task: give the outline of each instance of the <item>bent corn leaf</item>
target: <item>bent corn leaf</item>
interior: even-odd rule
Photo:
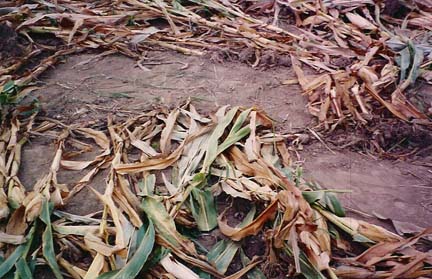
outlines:
[[[25,259],[24,258],[20,258],[16,264],[17,272],[17,273],[20,278],[27,279],[32,279],[33,277],[32,273]]]
[[[43,203],[42,210],[40,216],[41,221],[45,223],[46,227],[44,232],[42,236],[42,249],[43,255],[54,274],[57,279],[62,279],[63,277],[60,271],[60,269],[56,259],[54,248],[53,239],[53,235],[50,217],[50,204],[47,200]]]
[[[190,254],[196,254],[195,248],[192,242],[186,238],[181,235],[177,230],[173,219],[168,213],[162,203],[155,198],[147,196],[143,198],[141,207],[146,212],[147,216],[153,223],[158,234],[162,238],[168,243],[177,249],[184,249]]]
[[[238,107],[234,107],[222,118],[213,131],[208,142],[208,145],[201,172],[207,173],[211,165],[216,158],[218,154],[218,141],[225,131],[226,127],[231,123],[234,117],[238,110]],[[220,113],[223,110],[219,110]]]
[[[213,229],[217,226],[217,215],[216,208],[213,196],[210,190],[206,189],[207,190],[201,190],[194,187],[191,192],[192,194],[190,199],[191,209],[194,218],[197,223],[199,231],[209,231]]]
[[[224,274],[227,270],[238,250],[240,248],[240,244],[234,242],[230,240],[221,240],[213,246],[207,255],[208,260],[215,266],[218,271]]]
[[[124,279],[135,278],[143,267],[147,260],[153,248],[155,240],[155,232],[153,224],[151,220],[150,220],[146,231],[144,237],[143,237],[139,246],[135,253],[122,269],[111,276],[102,277],[103,274],[97,278]],[[144,232],[144,225],[139,230]]]
[[[5,260],[1,263],[0,268],[0,278],[2,278],[11,270],[22,255],[25,249],[25,245],[23,244],[19,246],[18,246],[12,254]]]
[[[252,235],[256,235],[267,221],[273,218],[277,210],[278,206],[278,200],[276,199],[254,220],[249,224],[241,228],[232,228],[223,220],[223,216],[221,214],[218,218],[218,222],[220,231],[225,235],[229,237],[234,241],[238,241],[247,236]]]

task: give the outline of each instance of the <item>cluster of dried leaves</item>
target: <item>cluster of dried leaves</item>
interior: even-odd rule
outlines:
[[[297,80],[288,82],[298,82],[309,99],[309,110],[327,128],[335,126],[348,117],[364,124],[374,115],[381,115],[384,107],[399,119],[430,125],[430,104],[413,105],[405,94],[406,90],[419,76],[431,83],[432,51],[430,33],[432,29],[432,3],[428,1],[373,1],[369,0],[349,1],[293,1],[219,1],[215,0],[169,1],[158,0],[154,1],[135,0],[99,1],[60,0],[56,1],[34,0],[29,4],[23,0],[2,2],[0,21],[9,24],[20,34],[27,37],[30,43],[19,59],[12,59],[9,66],[0,69],[4,97],[15,89],[24,86],[57,61],[60,56],[87,49],[107,50],[102,55],[118,52],[139,60],[144,58],[145,51],[154,45],[182,52],[186,54],[202,55],[207,50],[240,53],[246,47],[254,50],[251,65],[258,65],[264,53],[270,50],[290,55]],[[14,74],[26,61],[43,50],[56,51],[53,55],[43,60],[39,65],[23,76]],[[52,34],[64,42],[62,46],[48,46],[33,39],[35,34]],[[316,74],[305,73],[302,68],[305,64],[316,70]],[[270,24],[269,13],[274,18]]]
[[[117,121],[109,116],[104,129],[64,124],[54,120],[31,117],[25,119],[13,118],[10,125],[2,127],[0,138],[0,243],[3,256],[0,265],[0,278],[31,278],[37,265],[48,265],[56,278],[134,278],[141,275],[150,278],[267,278],[275,266],[285,265],[285,276],[301,275],[307,279],[328,278],[420,278],[432,274],[432,255],[418,250],[413,246],[422,236],[432,233],[430,229],[408,239],[404,239],[380,227],[346,217],[343,209],[332,191],[307,182],[292,167],[290,147],[286,145],[287,140],[296,142],[295,135],[274,134],[271,120],[262,112],[252,108],[248,109],[223,107],[208,118],[199,114],[192,105],[186,104],[173,110],[159,109],[136,115],[125,121]],[[22,146],[33,136],[55,138],[56,149],[51,166],[32,187],[24,187],[18,178]],[[103,206],[103,211],[79,217],[61,210],[84,187],[89,187]],[[243,200],[251,202],[250,210],[238,224],[228,222],[229,202],[219,209],[215,200],[224,195],[234,203]],[[56,177],[60,169],[78,170],[85,174],[73,185],[62,185]],[[263,256],[248,256],[245,250],[249,238],[261,238],[263,243]],[[96,175],[106,175],[106,190],[102,194],[88,185]],[[216,243],[211,247],[200,244],[199,235],[219,231]],[[235,257],[240,258],[240,269],[232,274],[226,274]],[[93,159],[82,161],[82,154],[96,154]]]

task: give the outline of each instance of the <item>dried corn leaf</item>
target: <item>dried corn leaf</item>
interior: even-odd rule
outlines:
[[[191,278],[192,279],[196,279],[200,278],[198,275],[184,265],[179,262],[175,260],[171,254],[168,254],[167,256],[160,261],[160,263],[164,268],[166,270],[171,274],[175,276],[175,278],[182,279],[187,279]]]
[[[247,236],[252,235],[256,235],[260,230],[265,223],[273,218],[278,206],[278,201],[274,200],[255,220],[246,226],[242,228],[233,228],[228,225],[224,219],[223,215],[218,216],[218,222],[220,231],[225,235],[236,241],[238,241]]]
[[[97,253],[93,260],[93,261],[88,270],[84,278],[85,279],[94,279],[98,277],[102,270],[105,264],[104,256],[102,254],[98,253]]]
[[[391,241],[383,242],[376,244],[354,259],[359,262],[363,263],[367,263],[374,259],[379,260],[386,255],[390,254],[394,252],[398,249],[403,246],[409,246],[414,244],[424,235],[431,234],[432,229],[428,229],[417,235],[410,238],[397,241]]]
[[[369,21],[360,15],[349,12],[345,14],[349,21],[356,26],[361,29],[371,30],[375,30],[378,28]]]
[[[234,117],[238,110],[238,107],[232,108],[225,116],[225,111],[226,107],[224,107],[219,109],[216,115],[218,119],[218,124],[214,129],[207,144],[207,149],[202,168],[202,173],[207,173],[211,165],[216,158],[218,154],[218,141],[225,131],[226,127],[231,123]]]

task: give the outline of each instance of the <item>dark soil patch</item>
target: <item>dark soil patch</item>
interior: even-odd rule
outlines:
[[[4,24],[0,24],[0,59],[3,66],[6,60],[7,61],[14,58],[22,55],[23,51],[20,40],[17,34],[14,29],[7,25],[8,24],[2,23]]]
[[[408,123],[392,118],[384,118],[371,121],[367,126],[355,126],[347,125],[329,133],[326,139],[336,149],[343,150],[347,148],[355,152],[360,152],[374,156],[383,158],[405,160],[413,160],[430,161],[432,153],[430,149],[432,142],[432,131],[431,127],[421,125],[413,123]]]

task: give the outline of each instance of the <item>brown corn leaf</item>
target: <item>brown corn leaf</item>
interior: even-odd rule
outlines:
[[[103,150],[109,149],[110,147],[110,142],[106,135],[103,132],[99,131],[89,128],[78,128],[76,131],[81,134],[88,138],[92,138]]]
[[[184,142],[178,146],[176,150],[168,155],[167,157],[158,159],[150,159],[140,163],[120,164],[114,166],[116,171],[121,174],[128,174],[146,171],[155,170],[161,170],[166,168],[170,166],[179,159],[182,153],[184,146]]]
[[[409,263],[405,265],[400,265],[396,267],[396,268],[392,270],[392,275],[387,279],[405,278],[409,278],[411,274],[412,274],[423,269],[423,262],[427,257],[431,257],[432,256],[425,253],[423,254],[419,254],[413,257]]]
[[[218,222],[220,231],[225,235],[229,237],[234,241],[238,241],[247,236],[252,235],[256,235],[260,230],[265,223],[270,220],[274,218],[274,214],[276,213],[278,205],[278,201],[276,198],[256,219],[246,226],[242,228],[234,228],[230,227],[224,219],[223,215],[218,216]]]
[[[372,30],[377,30],[377,27],[366,19],[360,15],[349,12],[344,15],[349,19],[350,22],[356,26],[361,29]]]
[[[85,244],[88,248],[93,250],[103,255],[108,257],[119,251],[124,248],[112,246],[103,242],[100,238],[91,233],[87,233],[84,237],[84,240]]]
[[[25,235],[26,230],[28,226],[27,221],[26,223],[25,210],[26,209],[23,205],[13,212],[6,226],[6,232],[7,234],[16,235]]]
[[[371,279],[386,278],[386,277],[391,275],[391,273],[389,272],[377,272],[371,271],[365,268],[348,266],[343,266],[343,265],[336,268],[335,273],[338,278],[355,279]]]
[[[26,241],[24,235],[15,235],[9,234],[2,232],[0,232],[0,243],[4,243],[18,245],[23,243]]]
[[[160,144],[160,148],[163,154],[167,154],[170,150],[171,135],[172,135],[175,124],[176,121],[179,114],[179,110],[173,110],[169,115],[167,119],[165,124],[165,128],[162,130]]]
[[[401,247],[404,246],[409,246],[415,244],[423,235],[432,234],[432,228],[425,230],[419,234],[410,238],[392,242],[382,242],[375,245],[370,248],[354,259],[357,261],[362,263],[366,263],[370,265],[386,255],[391,254]]]

